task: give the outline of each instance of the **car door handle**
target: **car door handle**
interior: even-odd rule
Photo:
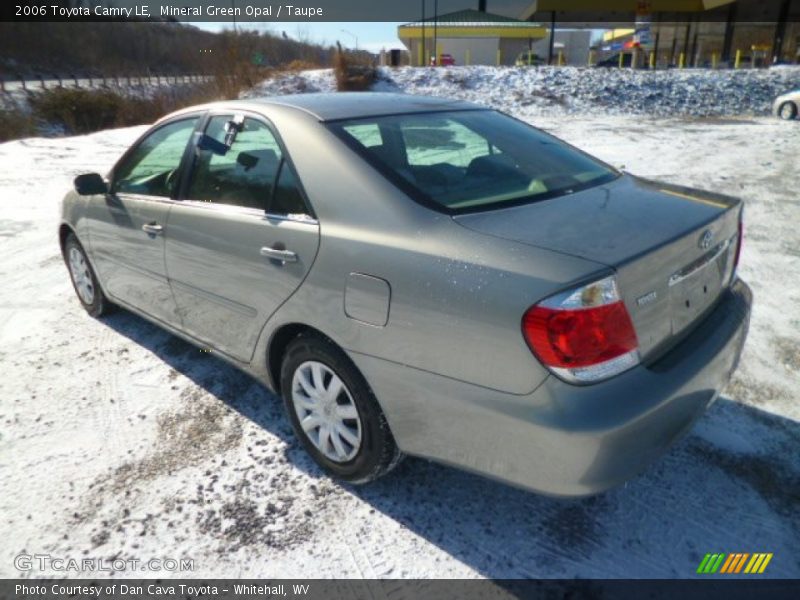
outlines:
[[[156,235],[163,233],[163,226],[162,226],[154,222],[152,223],[143,224],[142,229],[143,231],[149,234]]]
[[[284,262],[297,262],[298,258],[297,254],[289,250],[267,247],[265,246],[260,249],[261,256]]]

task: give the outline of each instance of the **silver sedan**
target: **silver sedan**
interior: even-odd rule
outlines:
[[[773,102],[773,114],[778,117],[784,120],[791,120],[797,118],[800,113],[800,90],[796,90],[780,96]]]
[[[734,198],[646,180],[619,171],[541,131],[501,113],[472,104],[405,95],[363,93],[277,97],[193,107],[165,117],[146,132],[106,175],[80,175],[64,200],[59,238],[79,301],[93,317],[121,305],[245,370],[283,397],[288,416],[303,446],[326,471],[347,482],[367,482],[387,472],[406,454],[429,458],[551,495],[576,496],[597,493],[630,478],[654,460],[706,410],[727,383],[739,359],[749,323],[751,293],[736,275],[742,232],[742,202]]]

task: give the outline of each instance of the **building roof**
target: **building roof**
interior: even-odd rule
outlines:
[[[405,27],[412,28],[421,27],[423,24],[432,26],[434,22],[440,27],[490,27],[494,28],[499,27],[522,27],[539,28],[540,24],[520,20],[504,16],[472,9],[466,9],[432,17],[422,20],[401,25],[400,29]]]
[[[567,21],[581,23],[585,26],[601,22],[610,23],[619,23],[632,22],[638,14],[659,14],[663,23],[671,21],[684,22],[687,13],[707,13],[700,18],[709,19],[707,11],[718,11],[716,19],[720,19],[719,8],[727,11],[727,7],[736,2],[740,18],[743,3],[760,6],[764,4],[763,0],[531,0],[528,6],[520,17],[524,19],[541,18],[549,19],[549,15],[556,13],[558,22]],[[775,1],[774,5],[780,5]]]

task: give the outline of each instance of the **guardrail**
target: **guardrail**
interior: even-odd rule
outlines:
[[[55,75],[47,76],[39,75],[32,78],[19,75],[13,79],[0,79],[0,93],[9,94],[20,91],[29,92],[56,88],[91,89],[127,88],[149,86],[169,86],[193,84],[206,82],[212,80],[212,76],[196,74],[182,75],[156,74],[117,76],[79,76],[71,74],[69,76]]]

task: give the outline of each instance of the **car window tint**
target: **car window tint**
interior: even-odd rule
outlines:
[[[189,199],[254,208],[264,210],[270,198],[282,156],[281,150],[273,134],[265,124],[254,119],[244,119],[243,125],[230,148],[219,150],[198,150],[188,194]],[[232,116],[216,116],[211,119],[205,133],[218,142],[224,142],[227,124]]]
[[[289,216],[300,216],[309,215],[310,211],[308,209],[298,186],[297,179],[292,167],[288,162],[284,161],[281,167],[273,199],[268,211],[271,214]]]
[[[613,180],[619,175],[607,166],[550,135],[498,112],[487,110],[468,110],[374,117],[329,124],[330,128],[352,148],[370,161],[386,176],[414,198],[426,205],[436,205],[455,213],[496,208],[565,195]],[[378,126],[384,143],[370,148],[352,133],[355,127]]]
[[[115,170],[113,190],[120,193],[131,193],[163,197],[170,197],[177,182],[176,174],[188,142],[197,122],[197,117],[170,123],[158,129],[144,139]]]
[[[406,148],[409,166],[427,166],[441,164],[462,168],[467,167],[475,158],[490,155],[493,151],[487,140],[464,126],[450,119],[432,119],[409,120],[400,126]]]
[[[364,146],[368,148],[382,146],[383,142],[380,129],[377,123],[367,123],[365,124],[353,124],[344,126],[345,131],[357,140]]]

